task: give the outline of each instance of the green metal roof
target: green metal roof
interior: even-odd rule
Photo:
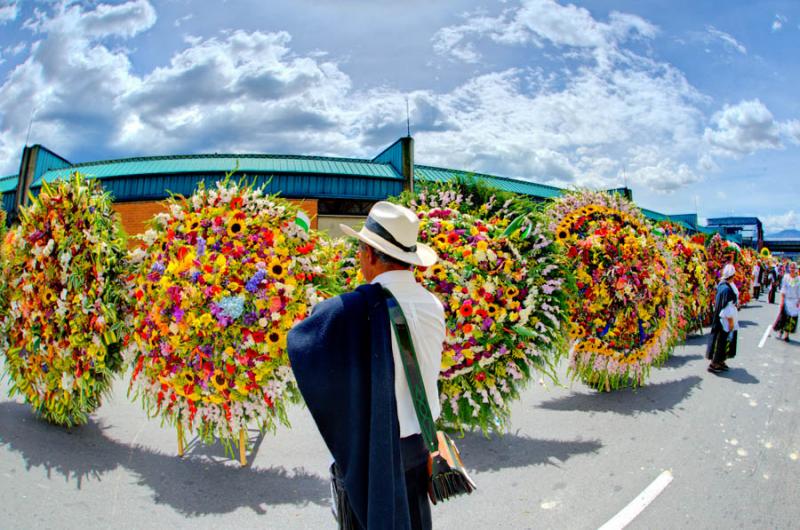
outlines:
[[[0,193],[4,193],[17,190],[17,184],[18,175],[15,174],[4,177],[0,177]]]
[[[692,232],[696,231],[695,227],[684,221],[678,219],[674,219],[670,218],[670,216],[644,208],[640,208],[645,217],[658,222],[663,221],[667,221],[671,222],[688,230]]]
[[[563,192],[560,188],[516,179],[491,175],[423,165],[415,165],[415,178],[420,180],[434,182],[446,182],[461,177],[472,177],[477,178],[498,189],[540,198],[554,198],[560,196]]]
[[[396,179],[403,180],[389,163],[377,163],[365,160],[357,159],[281,155],[225,154],[214,154],[212,155],[191,155],[133,158],[76,164],[66,168],[47,171],[33,183],[32,187],[40,186],[42,182],[50,182],[73,172],[78,171],[88,176],[103,179],[136,175],[144,175],[223,172],[230,172],[238,165],[238,174],[245,175],[249,173],[282,173],[348,175]]]

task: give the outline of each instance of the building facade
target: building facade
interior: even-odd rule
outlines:
[[[19,208],[27,204],[30,194],[37,195],[43,184],[63,178],[76,171],[100,181],[104,189],[111,193],[127,234],[137,234],[144,230],[146,221],[163,209],[162,201],[172,193],[189,196],[202,181],[207,187],[233,173],[232,178],[244,178],[264,188],[267,193],[275,193],[295,202],[310,215],[313,227],[337,234],[339,222],[354,225],[360,223],[374,203],[413,188],[415,182],[444,182],[461,177],[469,176],[501,190],[522,194],[541,201],[550,200],[562,194],[563,190],[553,186],[481,173],[415,164],[413,137],[402,137],[371,159],[338,158],[294,155],[244,154],[224,154],[157,156],[73,163],[42,145],[26,146],[23,150],[18,174],[0,178],[2,205],[12,223],[16,219]],[[650,210],[643,210],[645,215],[656,221],[669,218],[692,232],[702,231],[695,214],[670,217]],[[630,196],[630,189],[612,190]]]

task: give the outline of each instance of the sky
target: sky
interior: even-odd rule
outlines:
[[[697,213],[701,219],[729,215],[760,217],[768,233],[800,226],[800,4],[797,0],[593,0],[581,2],[530,0],[429,2],[421,0],[190,0],[68,1],[0,0],[0,176],[18,171],[23,145],[41,144],[73,162],[137,156],[223,152],[293,154],[371,158],[406,132],[406,100],[418,163],[494,174],[564,187],[612,188],[628,184],[638,205],[668,214]]]

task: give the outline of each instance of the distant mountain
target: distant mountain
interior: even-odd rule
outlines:
[[[768,240],[773,239],[800,239],[800,230],[792,229],[788,229],[775,233],[766,235],[764,238]]]

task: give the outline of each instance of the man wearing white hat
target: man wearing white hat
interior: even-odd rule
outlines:
[[[288,335],[288,352],[299,387],[335,462],[333,469],[337,518],[342,528],[432,528],[428,496],[428,452],[423,440],[402,363],[396,337],[391,330],[383,289],[388,290],[397,301],[407,321],[433,419],[440,414],[437,383],[445,334],[444,310],[440,301],[415,280],[413,267],[434,265],[438,256],[430,247],[418,241],[419,219],[410,209],[387,202],[378,202],[371,210],[363,228],[357,232],[345,225],[340,225],[345,234],[358,239],[361,271],[368,284],[317,305],[309,318],[297,325]]]
[[[707,350],[706,356],[711,362],[708,368],[708,372],[715,373],[728,371],[729,367],[725,362],[728,358],[733,358],[736,354],[739,327],[738,320],[738,291],[735,285],[729,281],[735,274],[735,267],[729,263],[724,266],[721,272],[721,280],[718,286],[715,301],[714,317],[712,321],[711,335]]]

